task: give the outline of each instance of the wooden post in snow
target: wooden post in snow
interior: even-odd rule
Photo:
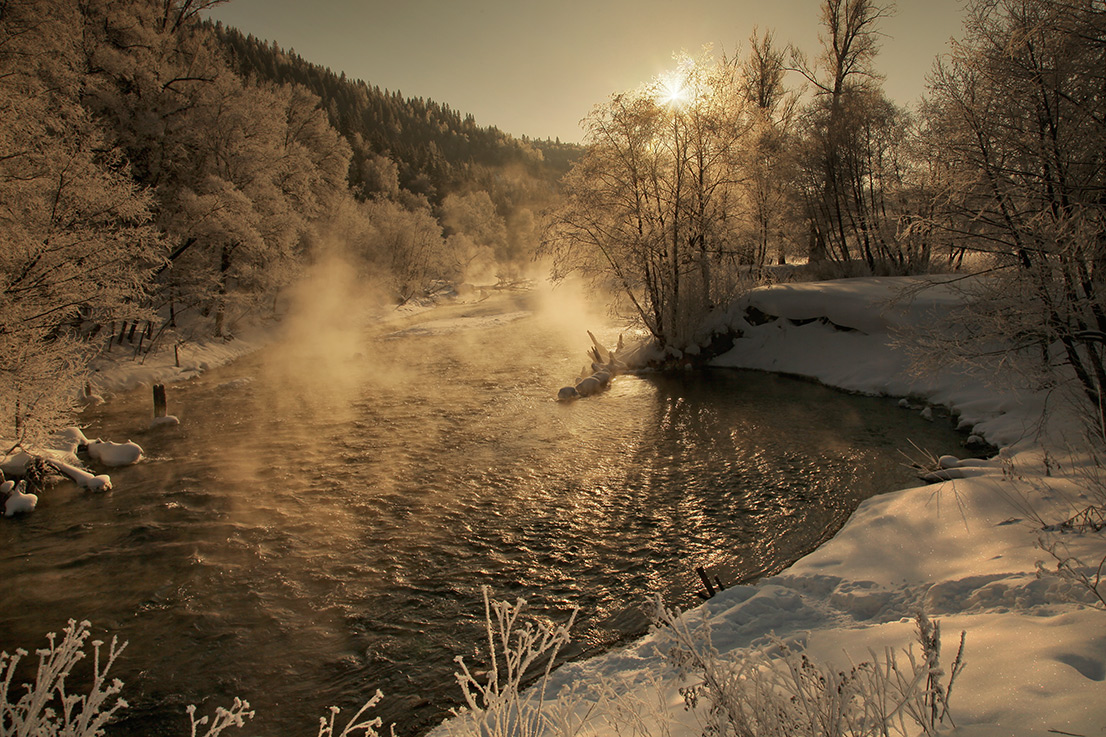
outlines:
[[[167,404],[165,387],[161,384],[155,384],[153,387],[154,418],[166,417],[167,413]]]
[[[704,567],[700,566],[695,568],[706,590],[706,596],[703,598],[712,598],[716,592],[713,585],[709,579]]]

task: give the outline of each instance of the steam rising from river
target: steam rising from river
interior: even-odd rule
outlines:
[[[281,385],[279,412],[289,418],[305,412],[324,413],[348,413],[352,399],[366,381],[382,384],[398,385],[402,377],[404,367],[380,362],[369,342],[368,330],[373,315],[384,309],[384,301],[375,287],[365,279],[341,255],[328,255],[313,264],[290,291],[288,310],[282,322],[283,337],[266,363],[264,380]]]
[[[573,383],[588,360],[589,330],[612,344],[617,338],[602,305],[588,299],[586,286],[572,281],[554,285],[538,280],[528,289],[500,289],[490,286],[460,289],[457,297],[444,299],[434,306],[406,305],[398,307],[337,252],[318,259],[289,292],[280,341],[266,352],[256,380],[266,384],[252,419],[263,426],[280,424],[282,438],[295,437],[295,447],[287,448],[311,468],[314,457],[320,467],[335,455],[347,457],[352,473],[367,463],[377,468],[375,487],[364,492],[375,499],[420,489],[421,466],[433,463],[428,457],[463,445],[474,462],[492,466],[503,449],[492,440],[497,431],[487,426],[491,403],[515,403],[519,416],[530,414],[535,405],[554,402],[559,386]],[[256,486],[268,471],[265,458],[243,458],[239,471],[243,485]],[[335,438],[347,438],[350,433],[363,433],[363,445],[354,451],[335,446]],[[525,330],[503,330],[505,324],[525,320]],[[418,416],[418,423],[395,422],[396,416]],[[546,426],[535,433],[559,432]],[[579,428],[561,428],[574,435]]]

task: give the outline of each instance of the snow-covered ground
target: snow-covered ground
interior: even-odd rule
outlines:
[[[944,458],[946,481],[881,495],[865,501],[836,537],[777,576],[722,592],[688,615],[710,624],[713,644],[723,653],[752,647],[772,634],[787,641],[804,643],[811,660],[843,669],[892,648],[900,653],[914,642],[914,613],[922,608],[942,625],[945,667],[955,656],[960,631],[966,632],[965,665],[950,698],[956,736],[1106,735],[1106,613],[1087,588],[1055,575],[1038,575],[1038,562],[1054,571],[1056,562],[1037,542],[1054,543],[1087,562],[1091,578],[1106,552],[1104,533],[1042,530],[1042,522],[1057,523],[1088,507],[1095,469],[1064,440],[1077,422],[1058,410],[1042,428],[1043,397],[999,380],[950,369],[919,379],[911,378],[909,361],[893,335],[913,325],[933,325],[963,300],[958,290],[942,285],[902,297],[918,280],[881,278],[773,286],[755,291],[724,320],[744,332],[734,349],[714,362],[720,366],[754,368],[806,376],[849,390],[913,397],[913,411],[924,411],[925,402],[945,407],[1002,451],[993,461],[960,464]],[[698,735],[700,714],[685,711],[653,633],[630,647],[559,669],[554,685],[606,683],[624,696],[592,713],[586,734]],[[445,723],[441,734],[461,730],[460,722]]]

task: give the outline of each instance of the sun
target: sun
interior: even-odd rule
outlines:
[[[690,90],[686,83],[686,75],[677,72],[673,72],[662,76],[659,80],[657,98],[660,103],[667,105],[682,105],[688,101],[691,95]]]

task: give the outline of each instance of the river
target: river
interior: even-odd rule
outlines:
[[[561,621],[574,606],[581,607],[571,657],[608,649],[644,631],[652,596],[686,608],[697,601],[699,565],[728,585],[778,571],[834,534],[862,498],[913,482],[901,451],[916,445],[932,452],[963,454],[962,439],[946,422],[927,422],[888,399],[853,396],[799,380],[753,372],[709,371],[617,377],[607,393],[565,404],[553,399],[584,363],[585,325],[569,338],[536,308],[534,295],[520,293],[445,308],[365,331],[312,323],[294,339],[169,389],[170,411],[183,419],[180,427],[149,430],[149,389],[124,394],[82,416],[88,436],[140,442],[148,457],[137,466],[111,470],[115,491],[89,495],[64,482],[46,491],[34,515],[0,522],[0,648],[37,647],[68,618],[91,619],[97,636],[130,641],[116,669],[130,707],[109,735],[186,735],[189,702],[209,711],[241,695],[258,711],[246,734],[312,734],[329,704],[353,710],[379,687],[386,696],[377,712],[406,736],[424,731],[460,702],[452,658],[472,654],[482,628],[482,586],[496,599],[527,598],[537,616]]]

